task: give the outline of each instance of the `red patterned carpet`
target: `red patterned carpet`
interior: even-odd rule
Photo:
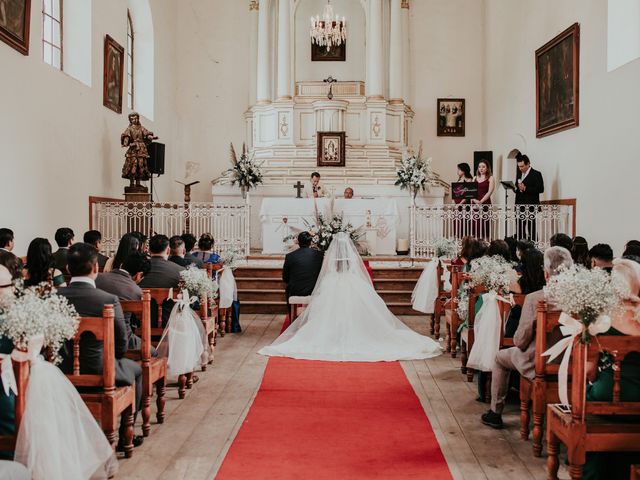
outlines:
[[[368,363],[304,361],[281,358],[270,358],[261,387],[246,419],[230,449],[217,477],[222,480],[259,479],[306,479],[310,480],[367,479],[452,479],[451,475],[429,422],[399,363]]]

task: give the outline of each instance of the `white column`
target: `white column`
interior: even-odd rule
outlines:
[[[369,0],[369,14],[368,18],[369,22],[367,40],[367,96],[372,99],[383,99],[383,63],[382,58],[383,54],[382,45],[382,0]]]
[[[270,0],[260,0],[259,13],[258,36],[257,65],[257,104],[266,104],[271,103],[270,61],[270,43],[269,20],[269,10]]]
[[[249,6],[249,12],[250,18],[249,22],[250,32],[250,43],[249,66],[249,81],[250,85],[249,90],[249,106],[255,105],[257,100],[257,66],[258,34],[259,8],[257,0],[251,0]]]
[[[292,50],[291,41],[291,20],[290,22],[291,7],[290,0],[279,0],[278,31],[278,75],[277,94],[278,100],[288,100],[292,99],[291,70],[291,54]]]
[[[403,69],[402,80],[403,85],[402,90],[402,97],[407,105],[411,105],[411,68],[410,35],[410,11],[409,0],[402,0],[401,10],[402,30],[402,71]]]
[[[402,49],[403,43],[401,0],[391,0],[390,21],[390,41],[389,64],[389,98],[391,103],[402,103],[403,93],[403,53]]]

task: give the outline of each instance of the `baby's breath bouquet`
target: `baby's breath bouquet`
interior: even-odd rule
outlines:
[[[202,299],[203,295],[212,300],[216,298],[218,289],[218,285],[216,281],[210,278],[205,270],[197,268],[195,265],[190,265],[189,267],[179,273],[182,279],[182,287],[187,290],[190,294]]]
[[[435,254],[437,258],[453,259],[457,256],[458,252],[458,245],[456,240],[452,238],[443,238],[445,237],[437,239],[434,243]]]
[[[594,334],[599,333],[599,327],[595,324],[608,315],[617,307],[619,297],[609,274],[601,269],[588,270],[579,266],[573,266],[552,277],[545,288],[545,296],[547,301],[577,320],[583,323],[585,327],[580,340],[583,343],[588,343]]]
[[[509,291],[510,281],[510,273],[513,269],[512,265],[500,256],[484,256],[472,261],[469,273],[471,287],[484,286],[489,291],[494,291],[500,294],[504,294]]]
[[[461,321],[462,326],[466,326],[468,321],[469,299],[469,295],[468,288],[466,285],[459,288],[458,293],[458,302],[456,312],[458,316]]]
[[[59,352],[65,341],[74,337],[79,325],[79,316],[73,306],[63,297],[55,294],[55,290],[47,284],[42,284],[36,287],[25,288],[20,281],[15,288],[15,295],[8,295],[0,298],[0,335],[9,338],[17,349],[27,351],[29,340],[34,337],[40,335],[44,336],[44,347],[49,348],[52,356],[52,361],[57,364],[62,360]]]
[[[229,269],[233,269],[237,268],[239,264],[244,258],[241,253],[236,250],[225,250],[220,256],[221,261],[224,265],[224,267]]]

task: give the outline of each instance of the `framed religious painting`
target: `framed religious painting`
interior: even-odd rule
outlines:
[[[437,100],[437,136],[465,137],[465,99],[441,98]]]
[[[317,167],[345,167],[345,144],[346,136],[345,132],[317,132]]]
[[[536,74],[536,137],[542,137],[579,126],[579,53],[580,25],[576,23],[550,41],[535,52]]]
[[[0,0],[0,39],[24,55],[29,55],[30,14],[31,0]]]
[[[120,45],[110,36],[106,34],[104,45],[104,63],[103,86],[103,105],[117,113],[122,113],[123,95],[124,56],[124,48]]]
[[[326,46],[319,46],[312,42],[311,45],[311,59],[313,62],[318,61],[339,61],[346,62],[346,42],[344,42],[339,46],[334,46],[329,50],[327,50]]]

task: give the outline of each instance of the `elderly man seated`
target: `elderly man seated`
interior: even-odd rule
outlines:
[[[523,376],[529,379],[533,379],[535,375],[535,333],[537,310],[538,304],[545,300],[543,289],[526,295],[518,327],[513,338],[515,347],[501,350],[496,354],[496,361],[492,372],[491,397],[491,410],[482,415],[481,419],[482,423],[493,428],[503,428],[502,413],[506,396],[508,392],[510,371],[516,370]],[[546,250],[544,256],[544,267],[546,280],[573,265],[571,254],[568,250],[562,247],[555,246]]]

